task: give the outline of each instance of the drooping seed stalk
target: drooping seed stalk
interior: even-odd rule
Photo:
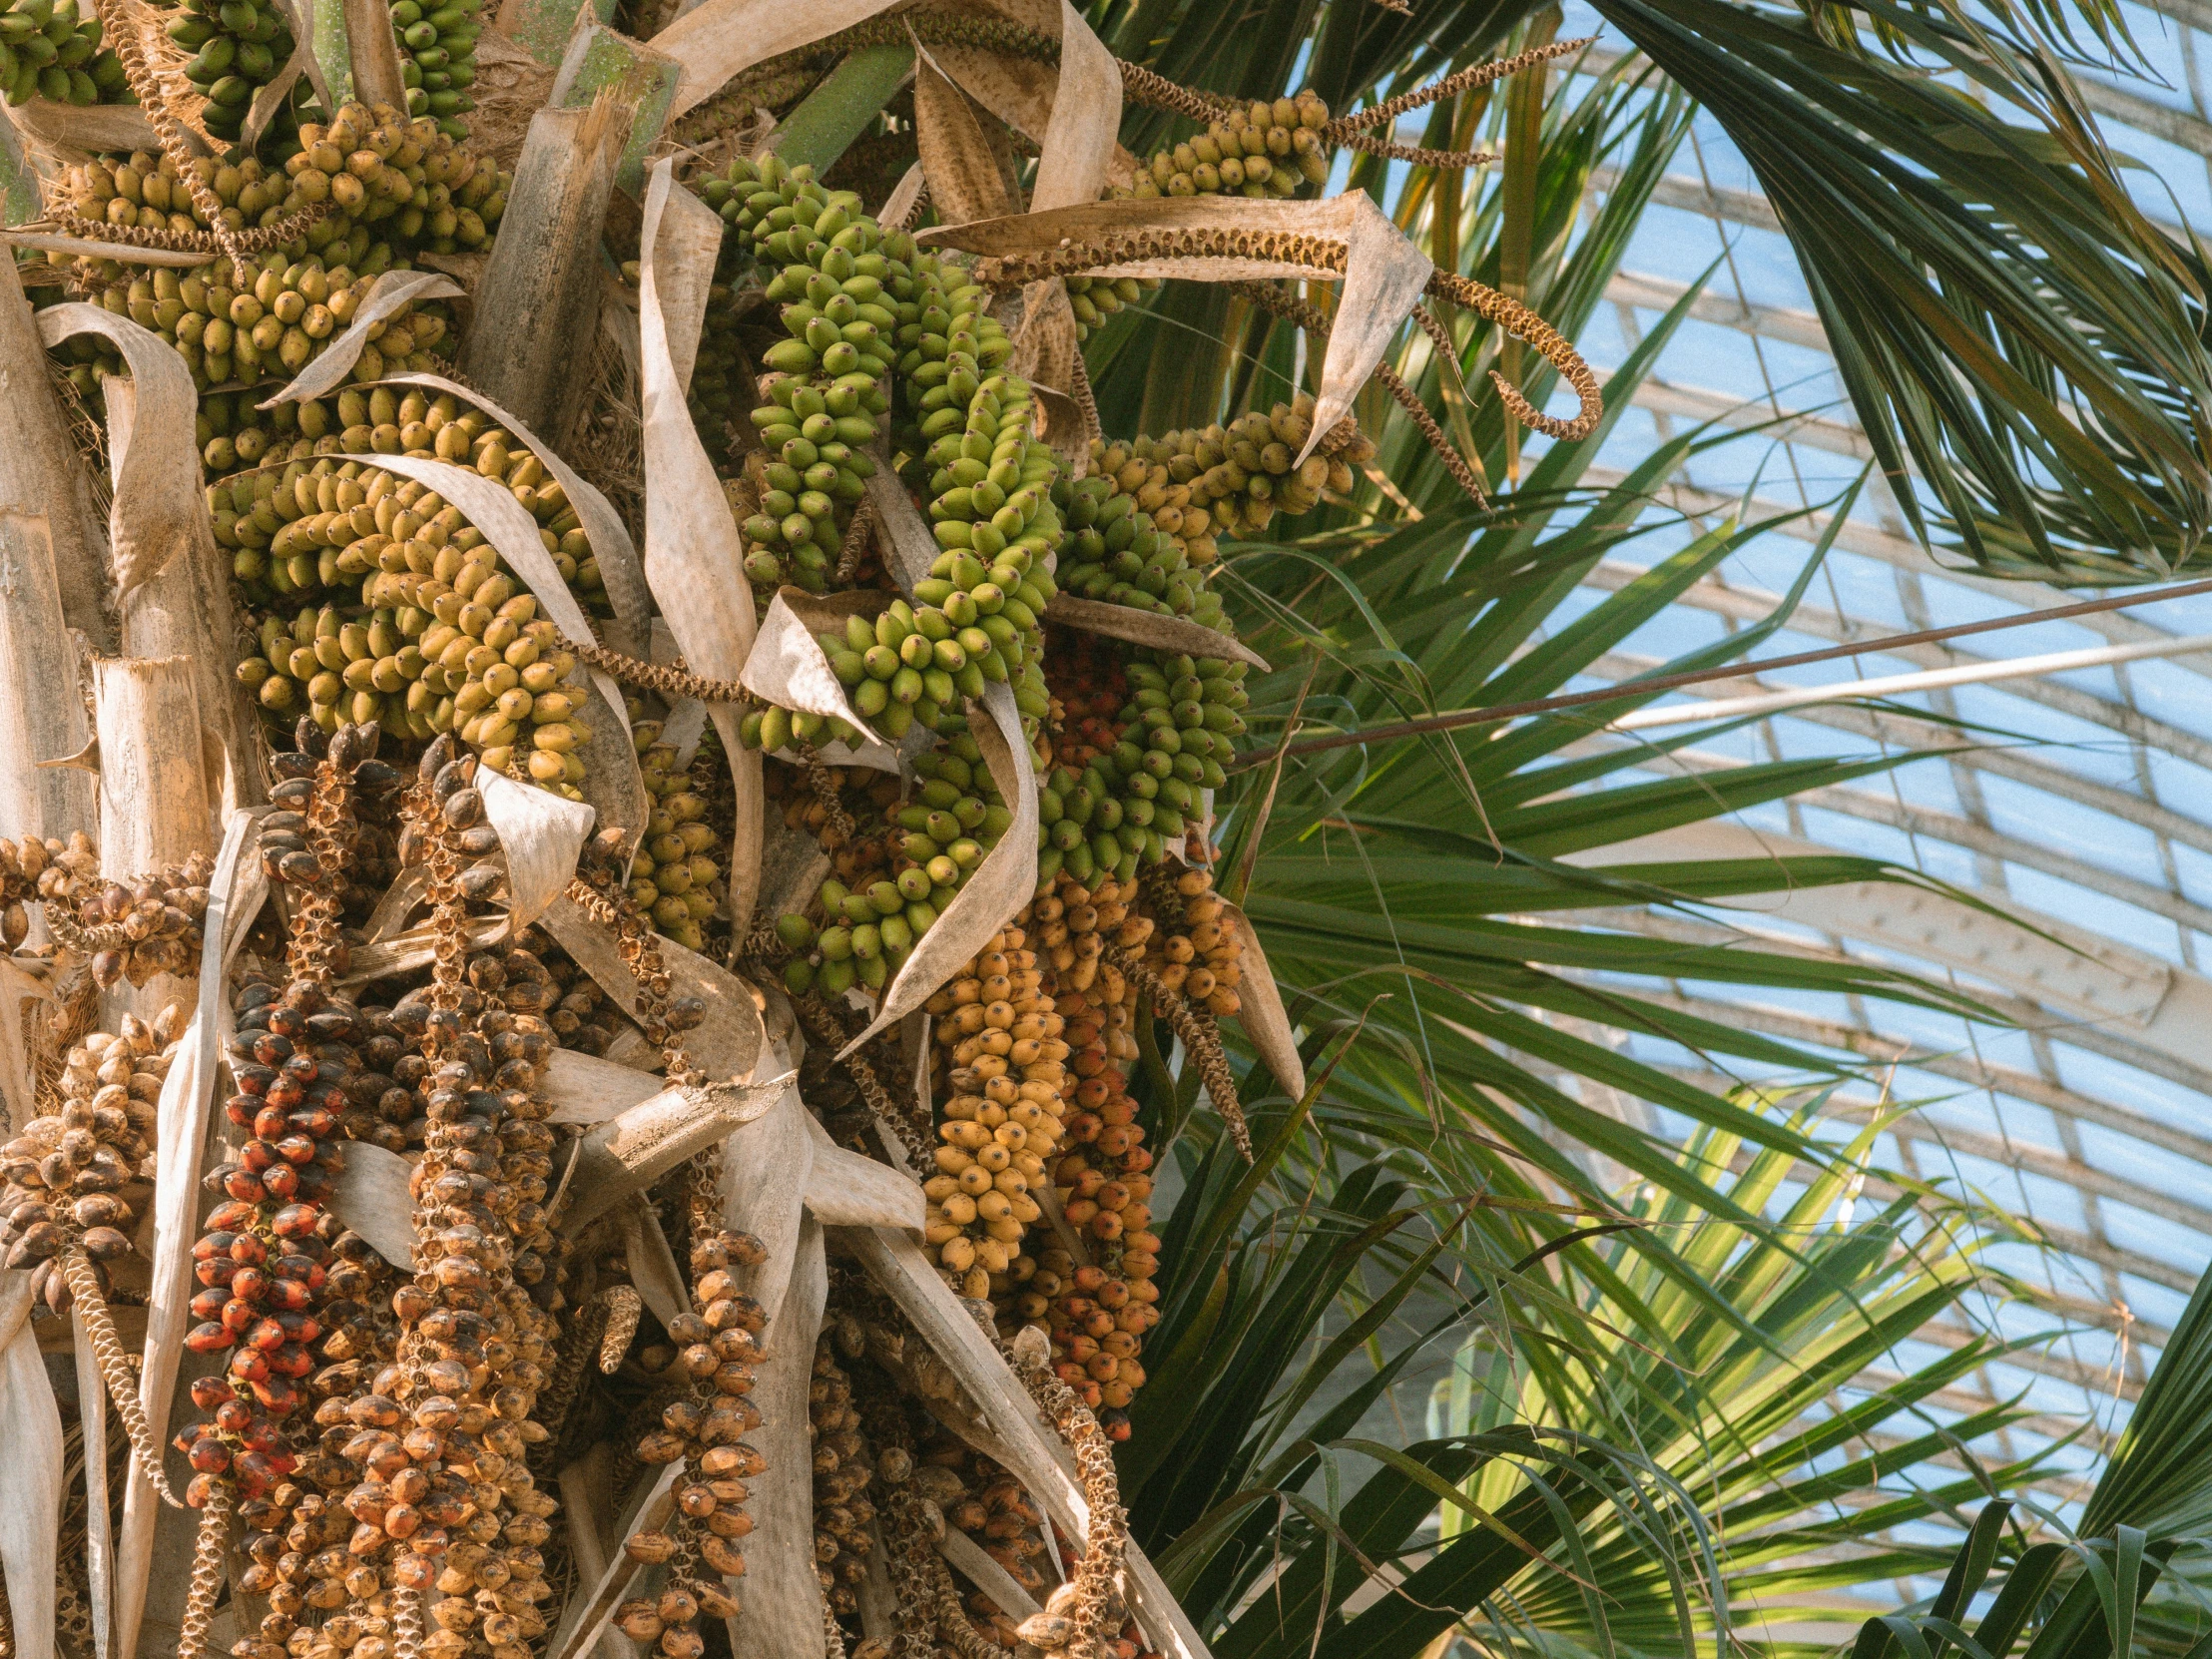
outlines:
[[[205,1659],[216,1603],[226,1583],[226,1565],[234,1492],[229,1482],[217,1483],[202,1513],[196,1536],[190,1583],[181,1626],[177,1659]]]
[[[95,1268],[82,1250],[73,1245],[62,1253],[59,1265],[84,1324],[85,1332],[130,1443],[133,1461],[167,1504],[182,1507],[163,1470],[161,1453],[139,1398],[139,1379],[127,1360]]]

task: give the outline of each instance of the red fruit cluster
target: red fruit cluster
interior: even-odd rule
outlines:
[[[323,1208],[331,1187],[338,1125],[359,1060],[348,1043],[358,1015],[310,981],[295,981],[281,993],[265,982],[250,983],[240,994],[239,1029],[230,1053],[237,1092],[225,1105],[230,1120],[254,1134],[236,1159],[208,1178],[228,1199],[211,1213],[193,1254],[200,1290],[191,1307],[201,1323],[186,1341],[199,1354],[231,1353],[225,1376],[195,1383],[195,1402],[214,1415],[177,1439],[197,1470],[186,1500],[204,1507],[216,1478],[233,1475],[243,1496],[261,1496],[295,1465],[278,1426],[305,1401],[300,1382],[316,1366],[312,1348],[322,1331],[316,1316],[335,1222]]]

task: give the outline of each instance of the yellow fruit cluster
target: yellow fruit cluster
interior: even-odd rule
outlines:
[[[1165,989],[1178,992],[1217,1017],[1232,1017],[1241,1010],[1241,941],[1219,896],[1214,891],[1211,871],[1192,867],[1173,877],[1173,915],[1148,942],[1147,962]]]
[[[1060,1117],[1069,1049],[1033,951],[1027,949],[1021,928],[1007,928],[927,1003],[947,1087],[933,1173],[923,1186],[928,1205],[925,1238],[944,1270],[962,1277],[962,1292],[974,1300],[1006,1295],[1035,1270],[1022,1248],[1025,1231],[1043,1218],[1033,1190],[1044,1185],[1064,1133]]]
[[[640,770],[654,803],[645,836],[630,872],[630,895],[652,917],[656,930],[695,951],[706,948],[702,924],[720,908],[726,889],[722,839],[706,821],[707,803],[690,768],[677,768],[677,750],[663,743],[641,747]]]
[[[1092,446],[1092,474],[1111,478],[1117,490],[1131,495],[1161,534],[1181,544],[1191,564],[1211,564],[1218,534],[1251,539],[1262,534],[1277,511],[1297,517],[1318,505],[1324,490],[1341,494],[1353,487],[1351,466],[1373,454],[1372,445],[1310,456],[1303,464],[1293,465],[1312,428],[1313,398],[1302,391],[1290,403],[1278,403],[1264,413],[1254,410],[1229,423]]]

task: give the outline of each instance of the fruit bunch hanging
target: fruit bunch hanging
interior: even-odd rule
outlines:
[[[551,210],[466,132],[486,15],[477,0],[385,4],[403,97],[324,110],[306,80],[276,98],[303,12],[275,0],[185,0],[119,42],[71,0],[19,0],[0,15],[0,72],[10,101],[139,98],[159,145],[75,160],[49,179],[42,298],[89,301],[183,361],[198,397],[190,434],[220,567],[208,655],[233,666],[253,751],[229,757],[237,839],[131,875],[105,869],[89,825],[0,840],[0,944],[48,994],[31,1104],[0,1154],[0,1246],[33,1287],[42,1343],[84,1332],[144,1487],[199,1515],[178,1651],[202,1659],[226,1620],[233,1659],[531,1659],[592,1646],[591,1618],[670,1659],[723,1654],[767,1527],[797,1526],[825,1652],[1148,1654],[1165,1628],[1133,1600],[1111,1446],[1131,1437],[1162,1302],[1159,1055],[1179,1051],[1216,1109],[1194,1132],[1250,1142],[1222,1024],[1271,992],[1214,870],[1215,803],[1247,741],[1255,655],[1238,640],[1223,572],[1237,549],[1364,490],[1376,445],[1301,388],[1156,436],[1098,432],[1078,343],[1126,326],[1158,283],[1083,246],[986,261],[879,216],[928,106],[903,92],[838,169],[794,165],[734,125],[788,115],[855,50],[919,42],[1051,65],[1062,43],[938,7],[877,19],[756,66],[680,122],[677,180],[725,226],[711,269],[680,273],[701,305],[682,437],[721,488],[703,528],[578,436],[649,415],[610,383],[576,430],[537,432],[455,377],[461,329],[528,328],[470,296],[381,302],[389,277],[429,264],[478,283],[514,201]],[[1294,205],[1326,183],[1337,148],[1391,148],[1312,95],[1239,103],[1120,65],[1124,95],[1172,110],[1190,129],[1100,194],[1108,210],[1183,199]],[[783,1211],[815,1193],[734,1175],[748,1083],[815,1116],[799,1133],[823,1169],[865,1155],[921,1239],[924,1292],[834,1249]],[[948,1431],[965,1384],[913,1297],[967,1322],[1073,1458],[1088,1522]],[[747,599],[788,660],[765,678],[705,679],[655,635],[698,641],[685,603]],[[638,222],[626,207],[583,229],[584,270],[628,274],[602,296],[616,360],[647,341]],[[140,1305],[195,1358],[175,1412],[149,1416],[124,1339]],[[77,331],[52,362],[90,414],[129,359],[111,332]],[[707,595],[678,592],[670,541],[706,527],[729,560]],[[191,1087],[220,1109],[206,1146],[174,1145]],[[1013,272],[1068,332],[1040,347]],[[751,1079],[706,1069],[753,1032]],[[1267,287],[1255,303],[1303,319],[1303,298]]]

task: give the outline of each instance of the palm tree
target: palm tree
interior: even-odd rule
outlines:
[[[1465,395],[1493,364],[1538,395],[1550,369],[1473,318],[1449,319],[1457,362],[1413,333],[1395,363],[1493,492],[1472,505],[1416,429],[1373,386],[1359,413],[1382,447],[1370,482],[1303,538],[1228,550],[1240,627],[1279,667],[1255,692],[1259,761],[1224,794],[1225,861],[1305,1031],[1307,1095],[1262,1099],[1254,1168],[1188,1118],[1197,1078],[1153,1063],[1150,1102],[1186,1187],[1169,1236],[1166,1319],[1122,1469],[1139,1530],[1224,1654],[1529,1652],[1822,1651],[1881,1605],[1857,1652],[1940,1653],[1976,1592],[2003,1591],[1983,1627],[1992,1656],[2016,1639],[2037,1654],[2186,1650],[2207,1626],[2181,1549],[2212,1467],[2196,1423],[2202,1290],[2094,1496],[2036,1454],[1990,1460],[1988,1440],[2028,1412],[2018,1400],[1962,1406],[1954,1382],[1989,1355],[2056,1339],[2056,1313],[2025,1338],[1982,1311],[2037,1294],[1983,1264],[1978,1240],[2014,1229],[1988,1205],[1881,1170],[1872,1131],[1840,1136],[1828,1095],[1714,1088],[1629,1056],[1624,1037],[1664,1039],[1715,1073],[1836,1083],[1834,1062],[1646,995],[1668,976],[1779,991],[1836,990],[1977,1012],[1936,985],[1851,964],[1623,934],[1591,914],[1909,873],[1847,858],[1589,867],[1602,849],[1902,761],[1774,763],[1654,782],[1629,781],[1691,736],[1636,750],[1585,741],[1639,696],[1509,727],[1269,759],[1271,743],[1559,692],[1768,523],[1730,520],[1591,607],[1569,601],[1599,559],[1671,526],[1651,506],[1661,480],[1727,435],[1676,435],[1617,483],[1592,480],[1594,454],[1694,295],[1642,340],[1608,382],[1608,421],[1586,440],[1523,455],[1497,404]],[[1746,157],[1790,238],[1856,412],[1916,534],[1994,573],[2120,583],[2182,565],[2207,521],[2202,262],[2131,208],[2067,67],[2135,51],[2115,10],[1922,6],[1843,11],[1601,0],[1598,11],[1636,47],[1547,101],[1543,71],[1430,110],[1421,145],[1505,151],[1494,181],[1356,157],[1344,184],[1369,189],[1437,262],[1528,299],[1572,338],[1591,315],[1696,106],[1712,113]],[[1249,98],[1312,82],[1342,110],[1555,34],[1555,8],[1260,5],[1209,10],[1159,1],[1094,10],[1107,44],[1173,78]],[[1179,283],[1105,326],[1086,353],[1109,433],[1201,422],[1281,394],[1307,368],[1292,328],[1221,289]],[[1382,1400],[1446,1365],[1427,1439],[1373,1436]],[[1743,657],[1781,626],[1827,543],[1773,616],[1662,673]],[[1975,1335],[1934,1358],[1908,1338],[1940,1311]],[[1130,120],[1132,149],[1173,140],[1169,119]],[[1891,1197],[1862,1218],[1840,1196],[1869,1183]],[[1612,187],[1594,216],[1581,207],[1598,168]]]

